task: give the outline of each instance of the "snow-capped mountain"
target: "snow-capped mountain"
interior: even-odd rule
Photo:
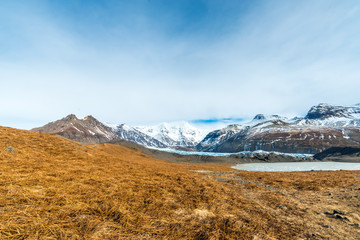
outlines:
[[[199,129],[191,125],[187,122],[173,122],[169,123],[162,123],[157,125],[151,126],[139,126],[135,127],[135,129],[161,142],[165,145],[169,147],[174,147],[178,146],[183,147],[193,147],[197,145],[206,135],[207,131]]]
[[[103,124],[96,119],[90,115],[82,119],[77,118],[74,114],[70,114],[64,118],[47,124],[41,127],[32,129],[34,131],[49,133],[59,135],[73,140],[85,144],[96,144],[100,143],[113,141],[118,139],[118,137],[114,131],[109,127]]]
[[[142,145],[148,147],[164,148],[169,147],[194,147],[200,142],[207,133],[207,132],[196,128],[186,122],[163,123],[158,125],[150,126],[144,126],[134,127],[124,124],[114,125],[116,124],[104,124],[100,122],[92,116],[88,116],[82,119],[77,118],[73,113],[64,118],[47,124],[42,127],[31,129],[34,131],[44,132],[62,136],[84,144],[93,144],[123,140],[134,142]]]
[[[274,115],[267,117],[261,114],[257,115],[253,120],[245,124],[234,127],[230,126],[222,129],[210,132],[196,147],[199,151],[228,152],[251,151],[257,150],[276,151],[294,153],[315,153],[332,146],[360,146],[360,105],[348,106],[337,106],[326,104],[320,104],[311,108],[306,116],[302,118],[295,118],[289,119]]]
[[[305,117],[305,119],[320,119],[322,120],[331,118],[335,119],[336,118],[360,119],[360,106],[359,104],[352,106],[339,106],[322,103],[320,104],[312,107],[309,111]]]
[[[209,132],[195,127],[186,122],[164,123],[152,126],[140,126],[132,127],[125,124],[115,125],[103,124],[91,116],[80,119],[72,114],[60,120],[49,123],[42,127],[33,129],[35,131],[52,133],[86,144],[109,142],[120,140],[131,141],[148,147],[165,148],[195,148],[199,151],[208,152],[235,152],[261,150],[294,153],[316,153],[326,148],[337,146],[360,147],[360,104],[352,106],[338,106],[326,104],[320,104],[312,107],[304,117],[287,118],[276,115],[268,115],[258,114],[250,122],[239,124],[233,124],[221,129]]]
[[[309,111],[305,117],[298,122],[299,125],[314,125],[318,126],[339,127],[360,127],[360,106],[359,104],[352,106],[338,106],[321,103],[321,104],[312,107]]]
[[[212,147],[215,146],[219,143],[228,140],[230,137],[244,129],[248,128],[248,126],[244,126],[236,124],[233,124],[219,130],[215,130],[206,135],[206,137],[196,146],[198,150],[205,151],[210,151],[214,148]]]
[[[121,124],[114,127],[112,128],[120,139],[133,142],[149,147],[152,147],[163,148],[168,146],[158,140],[146,134],[145,134],[134,128],[125,124]]]
[[[252,120],[249,124],[251,125],[255,125],[263,122],[274,120],[282,120],[284,121],[289,120],[285,117],[282,117],[278,115],[271,115],[257,114]]]

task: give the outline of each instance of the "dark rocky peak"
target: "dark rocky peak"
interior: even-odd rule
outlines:
[[[217,130],[212,131],[215,132],[219,132],[221,134],[229,132],[234,132],[232,133],[240,131],[243,127],[242,125],[236,124],[231,124],[229,125],[224,128]]]
[[[75,114],[69,114],[69,115],[62,119],[62,120],[69,121],[79,120],[76,116]]]
[[[270,121],[272,122],[274,126],[285,126],[290,124],[286,122],[279,119],[275,119]]]
[[[265,116],[262,114],[258,114],[253,118],[253,122],[255,120],[266,120]]]
[[[311,108],[305,117],[305,119],[324,119],[332,117],[348,117],[349,115],[349,109],[348,107],[338,106],[331,105],[323,103],[320,103],[320,104]]]

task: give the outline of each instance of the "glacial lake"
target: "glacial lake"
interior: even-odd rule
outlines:
[[[242,164],[238,164],[232,167],[232,168],[240,170],[252,171],[273,172],[282,172],[305,171],[321,171],[352,170],[360,170],[360,163],[338,162],[283,162],[279,163],[256,163]]]
[[[228,153],[210,152],[204,152],[188,151],[184,151],[167,148],[163,148],[147,147],[150,149],[172,153],[173,153],[181,155],[190,155],[209,156],[214,156],[214,157],[218,156],[225,157],[238,154],[247,154],[254,153],[269,154],[271,153],[284,156],[303,157],[309,157],[314,155],[312,154],[306,154],[288,153],[284,153],[271,151],[271,152],[259,150],[255,151],[244,151],[232,153]]]

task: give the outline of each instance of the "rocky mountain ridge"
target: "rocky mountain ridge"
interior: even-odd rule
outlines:
[[[197,151],[222,152],[230,152],[253,151],[259,150],[284,152],[293,153],[316,153],[330,147],[339,146],[348,146],[353,147],[360,146],[360,106],[356,105],[348,107],[344,106],[337,106],[326,104],[321,104],[312,107],[304,118],[296,118],[288,119],[276,116],[269,119],[262,115],[258,115],[250,122],[246,124],[229,127],[211,132],[197,146]]]
[[[82,119],[77,118],[73,113],[61,119],[50,123],[49,123],[41,127],[32,129],[34,131],[55,134],[67,138],[74,140],[83,144],[95,144],[117,140],[120,139],[113,130],[96,119],[92,115],[87,116]]]
[[[260,150],[290,153],[303,153],[314,154],[330,147],[360,147],[360,105],[348,106],[338,106],[326,104],[321,104],[312,107],[304,117],[287,118],[276,115],[267,116],[259,113],[250,122],[239,124],[228,125],[227,127],[209,132],[204,131],[193,126],[186,122],[164,123],[152,126],[140,126],[134,127],[124,124],[115,125],[103,124],[90,115],[80,120],[73,113],[62,119],[32,130],[56,134],[86,144],[90,144],[123,140],[134,142],[147,147],[160,148],[174,148],[195,149],[202,152],[227,152],[231,153]]]
[[[171,147],[175,148],[179,147],[186,148],[192,148],[200,142],[207,133],[196,128],[186,122],[170,123],[165,123],[153,126],[144,126],[134,127],[124,124],[115,125],[107,124],[103,124],[92,116],[88,116],[82,119],[77,118],[74,114],[71,114],[61,119],[47,124],[42,127],[32,129],[32,131],[44,132],[59,135],[79,142],[83,144],[95,144],[107,142],[112,142],[120,140],[124,140],[134,142],[142,145],[148,147],[160,148]]]

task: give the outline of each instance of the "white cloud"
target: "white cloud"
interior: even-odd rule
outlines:
[[[264,3],[233,22],[232,31],[205,42],[206,31],[200,39],[193,36],[176,38],[163,31],[164,26],[158,26],[146,18],[139,19],[136,29],[123,28],[116,30],[114,25],[107,35],[92,39],[88,39],[47,14],[30,11],[20,17],[8,13],[8,27],[13,27],[9,34],[21,37],[14,44],[0,39],[12,49],[0,59],[0,77],[2,85],[0,92],[0,101],[8,103],[0,106],[3,119],[18,118],[33,119],[27,128],[34,127],[34,123],[51,121],[70,113],[75,113],[81,116],[91,114],[103,121],[142,124],[149,122],[231,117],[250,117],[257,113],[276,114],[304,114],[311,106],[321,102],[340,104],[351,104],[359,102],[357,90],[360,86],[359,54],[360,44],[360,34],[357,30],[360,24],[359,9],[356,2],[320,1],[306,1],[299,3],[279,1],[274,4]],[[1,125],[12,125],[7,119]],[[107,29],[103,29],[98,33],[104,33]]]

